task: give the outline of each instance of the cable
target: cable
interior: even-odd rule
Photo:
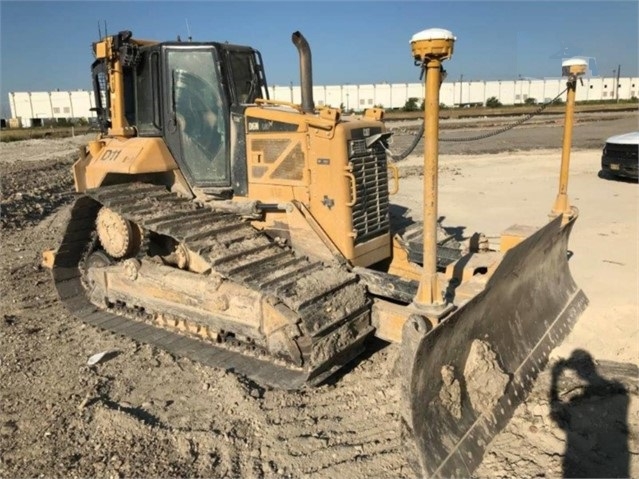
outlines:
[[[553,99],[543,104],[535,111],[526,115],[514,123],[495,131],[472,137],[460,138],[439,138],[439,141],[444,142],[456,142],[475,141],[495,136],[510,130],[524,123],[543,111],[548,106],[553,103],[565,93],[569,89],[567,87]]]
[[[562,96],[568,89],[567,86],[563,91],[558,94],[555,98],[543,104],[535,111],[526,115],[512,124],[497,130],[480,135],[471,137],[459,138],[439,138],[439,142],[461,142],[482,140],[508,131],[524,123],[540,113]],[[386,151],[392,160],[396,162],[404,159],[409,155],[410,155],[424,135],[424,122],[422,122],[419,131],[407,149],[399,154],[395,154],[387,148]]]
[[[396,155],[388,149],[385,148],[387,153],[391,159],[396,162],[405,159],[409,155],[410,155],[424,135],[424,131],[425,125],[423,121],[422,122],[420,128],[418,132],[415,136],[408,148],[405,151],[398,155]]]

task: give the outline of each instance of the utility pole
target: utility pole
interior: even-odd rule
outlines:
[[[70,91],[68,92],[69,96],[69,100],[71,117],[73,119],[75,118],[74,114],[73,103],[72,92]]]
[[[35,118],[34,117],[34,112],[32,98],[32,93],[30,92],[28,93],[29,99],[30,109],[31,115],[31,119]]]
[[[617,74],[615,84],[615,100],[618,104],[619,98],[619,92],[618,94],[620,75],[621,65],[618,65],[617,72]]]
[[[52,96],[52,92],[48,92],[50,108],[50,114],[51,112],[50,118],[52,121],[52,123],[55,118],[55,116],[53,111]]]
[[[17,118],[18,116],[18,114],[15,101],[15,92],[11,92],[10,94],[11,98],[12,112],[11,110],[12,118]]]

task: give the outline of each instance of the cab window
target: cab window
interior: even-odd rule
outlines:
[[[198,183],[224,184],[228,182],[228,170],[226,150],[227,138],[227,116],[221,93],[221,86],[212,50],[189,51],[180,49],[168,51],[168,64],[172,88],[171,95],[180,142],[182,159],[193,180]]]

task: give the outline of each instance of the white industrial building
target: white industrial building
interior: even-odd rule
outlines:
[[[464,105],[481,105],[494,96],[504,105],[522,104],[529,98],[534,98],[539,104],[553,99],[565,88],[566,78],[550,79],[524,79],[504,81],[471,81],[443,82],[440,92],[440,103],[450,107]],[[342,107],[347,110],[361,111],[369,107],[380,106],[386,109],[402,108],[409,98],[418,98],[420,103],[424,95],[423,84],[419,83],[371,84],[317,85],[312,88],[316,106]],[[95,106],[93,92],[84,90],[71,91],[33,92],[12,92],[8,94],[12,118],[19,119],[22,126],[27,127],[46,119],[64,119],[95,118],[95,112],[89,111]],[[614,78],[591,77],[583,79],[583,86],[578,85],[576,100],[624,100],[639,96],[639,77]],[[300,86],[282,86],[270,85],[269,90],[270,98],[301,104]]]
[[[35,123],[38,123],[33,120],[56,119],[76,119],[83,118],[88,119],[96,116],[95,112],[89,111],[95,106],[92,92],[84,90],[71,91],[33,92],[12,92],[8,93],[11,112],[11,117],[20,119],[23,127],[28,127]]]
[[[566,86],[566,78],[551,79],[498,81],[481,81],[443,82],[440,91],[440,103],[450,107],[464,105],[483,105],[490,97],[495,97],[504,105],[523,104],[529,98],[533,98],[539,103],[543,103],[556,97]],[[358,111],[377,105],[387,109],[402,108],[409,98],[418,98],[420,102],[424,95],[424,88],[422,83],[384,83],[380,84],[340,85],[313,86],[314,101],[317,106],[328,105]],[[639,96],[639,77],[620,78],[617,84],[614,78],[591,77],[583,79],[583,86],[579,85],[577,89],[576,101],[627,99]],[[297,103],[301,103],[301,95],[299,86],[269,86],[270,98]]]

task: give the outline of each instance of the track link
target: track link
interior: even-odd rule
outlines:
[[[262,233],[234,214],[217,211],[171,193],[162,186],[137,183],[129,183],[90,190],[74,204],[68,226],[54,263],[53,274],[58,294],[69,310],[80,319],[94,325],[164,349],[174,354],[245,375],[262,384],[287,389],[295,389],[320,382],[361,352],[364,340],[374,331],[369,321],[370,305],[363,286],[357,282],[356,276],[342,267],[325,265],[297,255],[291,250],[274,243]],[[120,311],[101,309],[90,302],[83,284],[82,263],[95,242],[95,218],[101,205],[113,209],[142,228],[146,237],[150,232],[172,238],[206,260],[212,270],[229,280],[268,294],[277,302],[281,302],[296,317],[303,336],[299,344],[304,360],[302,368],[265,355],[253,358],[249,353],[217,343],[185,336],[182,332],[162,328],[135,317],[141,315],[130,308],[130,314],[122,315]],[[334,354],[326,354],[321,345],[337,341],[336,336],[346,328],[357,329],[349,344]]]

